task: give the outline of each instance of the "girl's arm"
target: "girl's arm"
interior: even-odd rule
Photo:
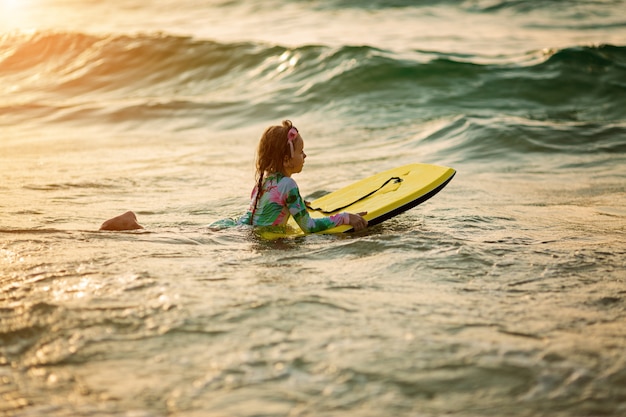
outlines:
[[[300,227],[305,233],[311,233],[323,231],[341,225],[352,225],[357,230],[364,228],[368,222],[359,215],[350,214],[345,212],[321,218],[311,218],[307,210],[305,203],[300,194],[297,185],[292,181],[293,185],[288,191],[286,199],[286,203],[289,211]]]

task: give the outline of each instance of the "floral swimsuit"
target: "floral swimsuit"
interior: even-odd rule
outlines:
[[[273,173],[263,180],[262,192],[255,211],[254,206],[258,191],[256,186],[252,192],[250,207],[246,214],[239,219],[238,224],[251,224],[257,226],[285,226],[291,214],[302,230],[306,233],[318,232],[344,224],[349,224],[349,214],[341,213],[327,217],[317,218],[311,218],[307,210],[296,183],[293,179],[280,173]]]

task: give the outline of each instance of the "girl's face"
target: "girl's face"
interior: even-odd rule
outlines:
[[[285,169],[285,175],[290,176],[292,174],[301,172],[303,167],[306,156],[304,152],[304,143],[302,138],[299,134],[298,137],[294,141],[294,152],[293,157],[287,159],[284,165]]]

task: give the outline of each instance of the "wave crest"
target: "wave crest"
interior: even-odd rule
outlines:
[[[231,125],[264,120],[305,111],[336,112],[362,123],[370,122],[372,112],[383,112],[381,120],[424,120],[461,114],[486,115],[501,114],[538,120],[552,120],[610,122],[622,120],[626,101],[626,47],[607,45],[569,48],[493,57],[453,54],[437,51],[415,51],[411,54],[401,54],[368,46],[341,46],[305,45],[294,48],[256,43],[225,43],[159,33],[151,34],[96,36],[80,33],[41,32],[30,35],[13,35],[0,38],[0,75],[6,100],[0,107],[0,114],[36,117],[49,114],[46,120],[56,122],[97,117],[113,123],[134,120],[138,123],[153,119],[188,118],[190,127],[214,118],[238,117]]]

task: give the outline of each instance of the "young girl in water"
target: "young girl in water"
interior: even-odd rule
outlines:
[[[351,214],[343,213],[321,218],[311,218],[307,211],[305,203],[300,194],[298,186],[291,176],[302,171],[303,166],[306,156],[304,152],[304,142],[296,127],[288,120],[284,120],[281,126],[271,126],[266,129],[259,142],[256,165],[257,175],[257,182],[252,192],[250,207],[247,213],[239,219],[239,224],[248,224],[258,226],[284,226],[291,215],[305,233],[318,232],[341,225],[350,225],[357,231],[367,227],[367,222],[362,216],[367,213]]]
[[[356,232],[367,227],[367,222],[362,216],[367,213],[351,214],[346,212],[326,217],[313,219],[309,215],[296,183],[291,177],[294,174],[301,172],[306,157],[303,140],[297,129],[289,120],[284,120],[281,126],[271,126],[266,129],[259,142],[256,165],[257,175],[257,182],[252,192],[250,207],[246,214],[239,219],[237,223],[258,226],[285,226],[290,216],[294,218],[302,230],[306,233],[318,232],[341,225],[351,225]],[[137,221],[135,214],[129,211],[103,223],[100,230],[130,230],[143,228]]]

